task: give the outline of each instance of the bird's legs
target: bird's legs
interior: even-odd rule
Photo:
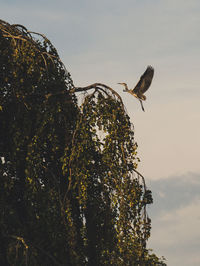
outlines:
[[[141,106],[142,110],[145,111],[143,104],[141,99],[139,99]]]

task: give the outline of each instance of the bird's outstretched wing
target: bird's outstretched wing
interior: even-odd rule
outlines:
[[[151,84],[154,74],[154,70],[152,66],[148,66],[146,70],[140,78],[139,82],[137,84],[133,90],[132,90],[136,95],[145,93],[147,91]]]

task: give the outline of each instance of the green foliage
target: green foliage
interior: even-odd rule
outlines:
[[[137,265],[165,265],[163,261],[146,249],[146,242],[150,236],[151,222],[146,213],[146,205],[152,203],[151,191],[146,189],[144,179],[136,170],[138,161],[133,129],[120,97],[110,88],[102,84],[95,84],[87,89],[92,89],[91,94],[87,92],[83,99],[83,103],[79,107],[75,95],[76,89],[69,74],[60,60],[56,50],[47,38],[41,35],[39,39],[34,39],[33,34],[20,25],[13,25],[0,21],[0,155],[0,206],[1,210],[0,225],[0,235],[1,239],[0,248],[0,261],[5,265]]]

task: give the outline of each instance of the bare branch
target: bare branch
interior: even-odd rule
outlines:
[[[73,90],[73,92],[77,92],[86,91],[92,89],[98,88],[99,86],[109,90],[119,99],[122,104],[123,104],[123,102],[120,95],[113,89],[110,87],[104,84],[100,83],[95,83],[88,86],[84,87],[75,87]]]

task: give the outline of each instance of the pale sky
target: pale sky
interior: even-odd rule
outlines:
[[[116,0],[60,0],[56,1],[48,0],[23,1],[9,0],[0,0],[1,6],[1,19],[14,24],[22,24],[30,30],[45,34],[55,46],[62,60],[72,76],[75,86],[85,86],[95,82],[101,82],[114,88],[122,97],[135,128],[135,138],[139,146],[138,152],[141,162],[138,169],[146,178],[148,187],[153,191],[154,203],[149,209],[149,214],[152,219],[152,235],[149,241],[149,246],[157,255],[166,257],[168,266],[200,266],[200,213],[200,161],[200,51],[200,0],[126,0],[122,1]],[[151,87],[146,94],[147,100],[144,104],[145,112],[142,112],[139,102],[128,94],[123,92],[118,82],[127,82],[130,88],[134,86],[148,65],[152,65],[155,69],[155,75]]]

